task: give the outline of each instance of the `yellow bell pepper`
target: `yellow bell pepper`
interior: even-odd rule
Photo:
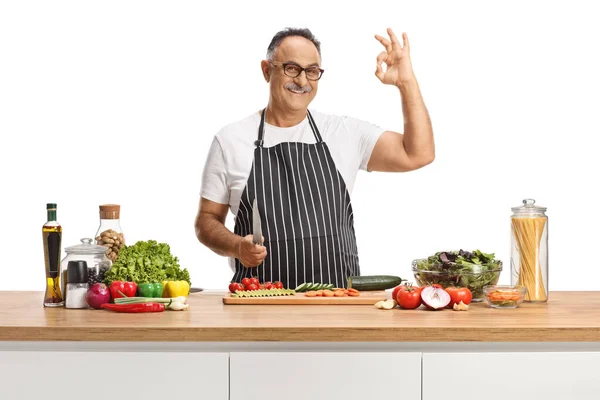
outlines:
[[[165,298],[169,298],[168,285],[169,281],[162,281],[163,286],[163,290],[162,297]]]
[[[189,295],[190,287],[188,282],[184,280],[179,281],[167,281],[162,283],[164,288],[163,293],[163,297],[175,297],[182,296],[186,297]]]

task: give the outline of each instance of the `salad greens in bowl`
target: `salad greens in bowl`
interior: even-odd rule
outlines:
[[[496,259],[494,254],[484,253],[478,250],[471,252],[462,250],[456,251],[448,251],[438,252],[433,255],[423,259],[417,259],[412,262],[412,268],[415,279],[419,286],[439,284],[445,288],[450,287],[467,287],[472,293],[472,302],[481,302],[485,298],[483,290],[484,286],[497,284],[502,270],[502,262]]]

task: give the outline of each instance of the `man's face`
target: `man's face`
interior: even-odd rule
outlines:
[[[280,107],[291,110],[305,110],[316,95],[318,87],[318,80],[307,80],[307,71],[303,71],[296,77],[287,76],[293,75],[294,70],[298,71],[297,67],[287,65],[288,75],[285,73],[283,63],[291,64],[295,64],[303,68],[316,67],[320,67],[320,58],[317,49],[311,41],[302,37],[293,36],[285,38],[275,52],[274,60],[270,63],[267,61],[263,61],[263,71],[267,80],[270,84],[271,97],[276,104]]]

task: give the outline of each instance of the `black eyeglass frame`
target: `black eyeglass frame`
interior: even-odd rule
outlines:
[[[294,78],[298,77],[304,70],[307,80],[316,81],[320,80],[325,70],[319,67],[315,66],[311,66],[304,68],[298,64],[294,62],[285,62],[269,61],[270,64],[277,66],[278,64],[283,67],[283,71],[286,76]],[[306,71],[311,69],[316,69],[320,71],[320,76],[316,79],[310,79],[306,73]],[[286,72],[286,66],[294,66],[300,69],[298,74],[294,76],[290,75]]]

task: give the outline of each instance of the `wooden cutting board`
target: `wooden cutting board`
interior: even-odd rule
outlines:
[[[385,291],[366,291],[360,292],[360,296],[354,297],[306,297],[304,293],[299,293],[289,296],[259,297],[253,298],[247,298],[233,297],[229,294],[223,298],[223,303],[229,305],[373,305],[378,301],[387,299],[387,295]]]

